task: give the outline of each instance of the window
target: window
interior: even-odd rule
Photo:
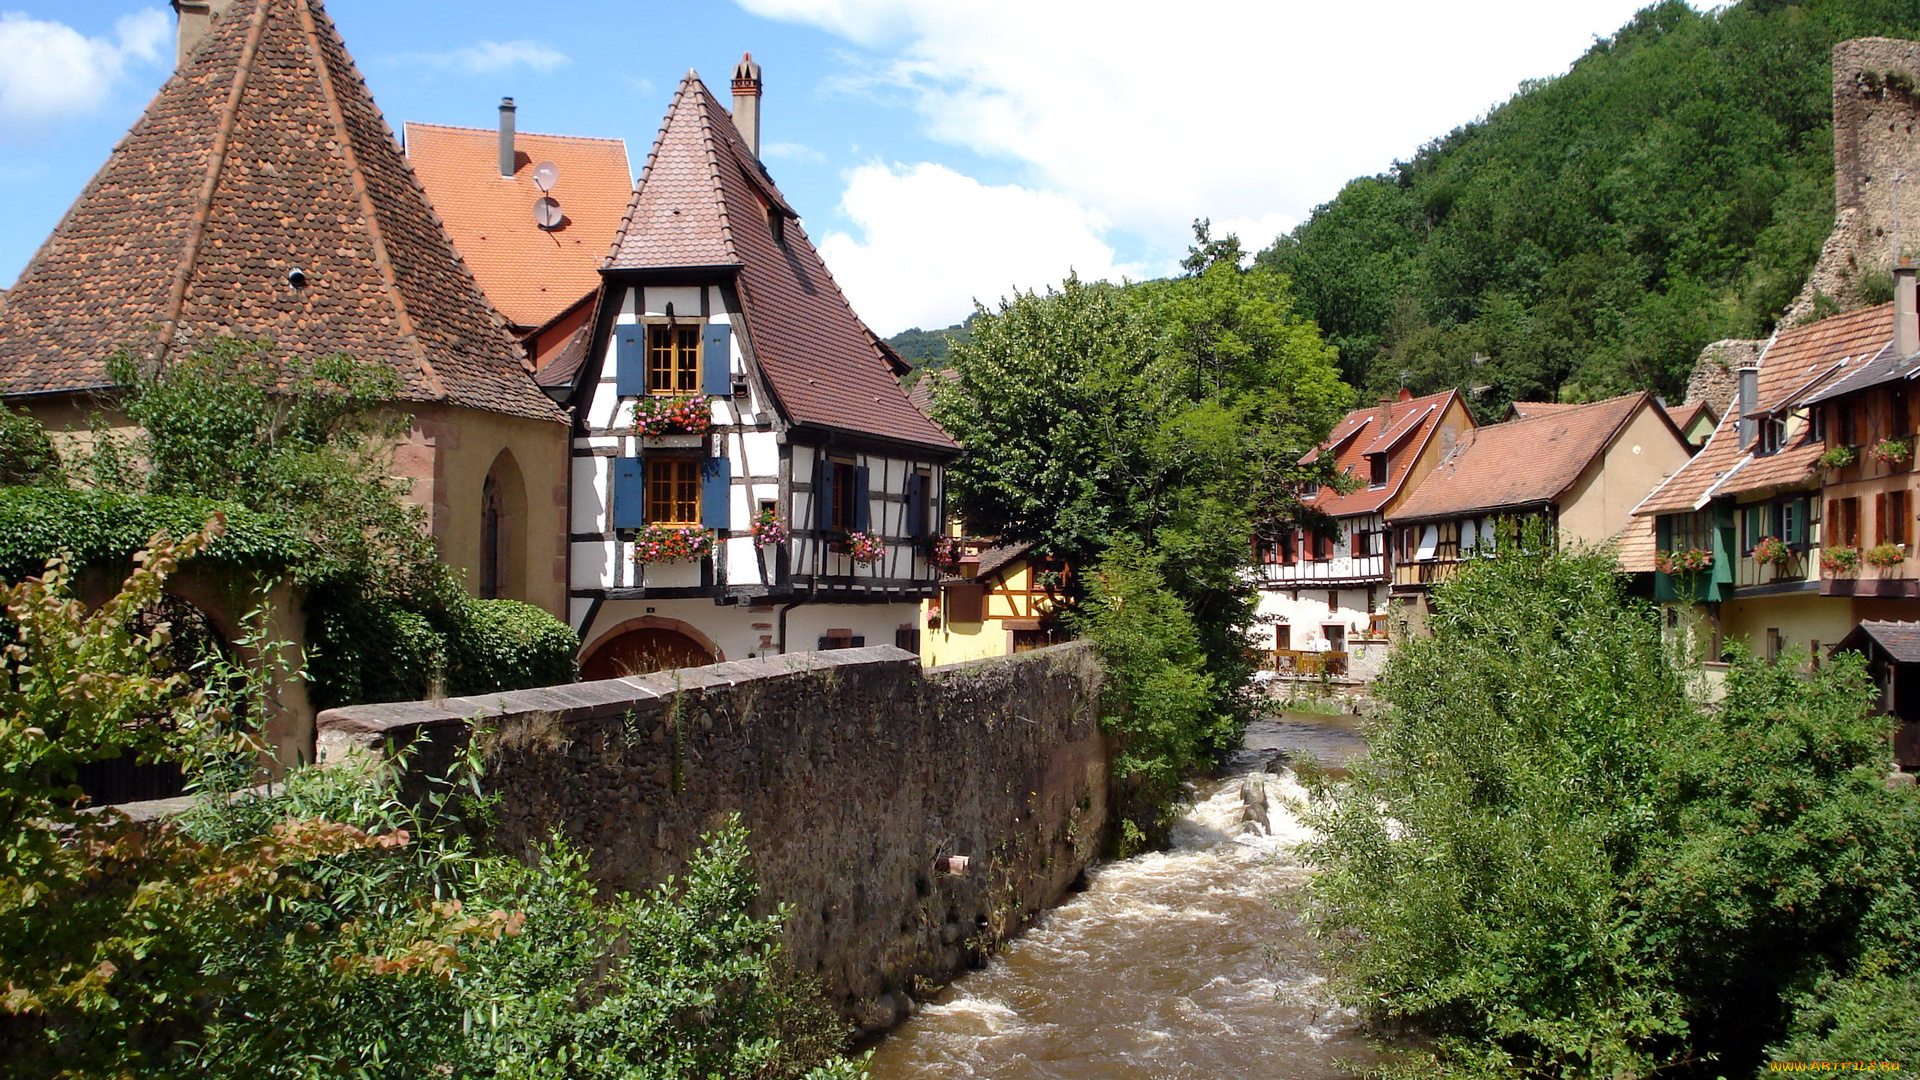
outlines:
[[[1776,415],[1771,415],[1761,419],[1759,423],[1759,442],[1758,453],[1763,456],[1774,454],[1781,450],[1785,442],[1786,428],[1784,419]]]
[[[500,483],[490,474],[483,484],[480,574],[480,596],[486,599],[501,598],[505,593],[504,576],[505,562],[503,548],[503,520],[505,516],[504,498]]]
[[[1909,496],[1907,490],[1902,489],[1875,495],[1875,543],[1880,544],[1907,544],[1910,539],[1910,529]]]
[[[1374,488],[1384,487],[1388,483],[1389,471],[1388,459],[1386,453],[1369,454],[1370,472],[1370,486]]]
[[[830,529],[850,531],[859,529],[858,499],[861,494],[856,476],[856,466],[850,463],[830,462],[827,467],[831,473],[831,490]]]
[[[1343,652],[1347,649],[1346,635],[1347,629],[1345,624],[1324,624],[1322,628],[1323,634],[1328,642],[1330,651]]]
[[[1836,440],[1835,445],[1853,445],[1856,441],[1856,419],[1850,402],[1842,401],[1829,406],[1833,411],[1833,422],[1831,426]]]
[[[1339,607],[1339,592],[1330,590],[1327,594],[1327,606],[1330,614],[1338,612]]]
[[[1290,625],[1282,623],[1275,626],[1276,650],[1291,650],[1291,630]]]
[[[1857,498],[1829,499],[1826,516],[1824,543],[1828,546],[1841,546],[1856,547],[1860,546],[1859,502]]]
[[[689,394],[698,390],[700,378],[700,347],[703,324],[654,324],[649,326],[648,371],[648,391],[653,394]]]
[[[698,524],[700,486],[699,461],[691,458],[648,458],[646,462],[646,521],[651,524],[673,527],[681,527]]]

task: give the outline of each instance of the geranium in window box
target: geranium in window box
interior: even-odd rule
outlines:
[[[1792,559],[1792,550],[1786,542],[1776,537],[1768,536],[1760,539],[1753,549],[1751,556],[1756,563],[1778,567],[1786,565]]]
[[[1671,575],[1677,575],[1698,572],[1710,568],[1713,561],[1713,554],[1711,550],[1703,549],[1677,549],[1672,551],[1656,551],[1654,558],[1654,564],[1657,571]]]
[[[713,532],[700,526],[681,526],[649,525],[638,531],[634,539],[634,561],[642,565],[683,561],[696,561],[712,555],[715,545]]]
[[[846,554],[858,565],[867,566],[876,563],[887,554],[887,546],[879,536],[861,531],[849,531],[832,546],[833,550]]]
[[[1857,454],[1851,446],[1839,445],[1830,448],[1823,452],[1817,460],[1817,464],[1824,468],[1831,469],[1839,469],[1853,465],[1857,460]]]
[[[790,538],[789,531],[773,508],[768,508],[760,511],[751,522],[750,531],[756,548],[763,548],[785,544]]]
[[[1906,546],[1902,544],[1882,543],[1866,550],[1860,557],[1869,565],[1881,569],[1889,569],[1900,565],[1906,560]]]
[[[673,434],[705,435],[711,428],[711,413],[706,396],[697,394],[690,396],[647,396],[638,399],[634,405],[633,427],[638,436],[655,437]]]
[[[1855,547],[1843,545],[1825,547],[1822,552],[1820,562],[1823,569],[1831,573],[1840,574],[1850,573],[1857,569],[1861,561],[1861,552]]]
[[[1892,465],[1908,459],[1912,452],[1911,440],[1890,438],[1880,440],[1868,449],[1868,453],[1883,464]]]

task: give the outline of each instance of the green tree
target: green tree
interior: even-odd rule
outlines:
[[[1437,1051],[1414,1071],[1422,1075],[1596,1077],[1653,1074],[1741,1075],[1760,1068],[1759,1049],[1788,1030],[1797,997],[1823,977],[1846,979],[1876,954],[1912,964],[1920,937],[1914,902],[1920,879],[1910,855],[1920,799],[1886,789],[1888,721],[1869,712],[1870,688],[1856,659],[1841,658],[1810,675],[1743,657],[1734,665],[1718,708],[1695,701],[1652,607],[1626,599],[1608,552],[1541,554],[1538,534],[1471,565],[1434,591],[1433,637],[1403,643],[1375,690],[1388,707],[1370,733],[1370,753],[1346,787],[1328,788],[1312,817],[1324,838],[1315,845],[1314,918],[1326,937],[1347,998],[1378,1018],[1409,1022],[1435,1036]]]

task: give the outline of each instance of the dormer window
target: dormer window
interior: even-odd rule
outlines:
[[[784,246],[785,242],[784,227],[785,215],[770,207],[767,212],[768,227],[771,237],[776,244]]]
[[[1370,473],[1370,488],[1382,488],[1387,484],[1389,475],[1388,457],[1385,453],[1368,454]]]
[[[1786,424],[1784,418],[1776,414],[1765,417],[1759,423],[1759,440],[1758,453],[1762,456],[1770,455],[1780,451],[1784,445],[1786,436]]]

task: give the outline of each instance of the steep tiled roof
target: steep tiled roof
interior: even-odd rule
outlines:
[[[1379,406],[1354,410],[1336,424],[1327,441],[1309,459],[1329,451],[1336,453],[1335,472],[1350,472],[1362,482],[1362,487],[1343,497],[1330,487],[1322,487],[1310,504],[1314,508],[1335,517],[1372,513],[1396,497],[1407,482],[1409,469],[1459,392],[1451,391],[1389,403],[1387,423],[1382,427]],[[1364,486],[1370,475],[1367,454],[1383,452],[1388,454],[1388,483],[1379,489]]]
[[[408,122],[403,129],[407,156],[460,253],[494,305],[514,324],[528,328],[541,325],[599,286],[599,267],[631,201],[634,186],[623,140],[520,133],[515,135],[516,171],[512,179],[500,176],[498,131]],[[551,193],[564,214],[560,227],[548,231],[537,224],[532,210],[542,195],[531,174],[542,161],[557,165],[559,180]]]
[[[1625,526],[1614,537],[1616,554],[1620,570],[1631,573],[1649,573],[1655,571],[1654,558],[1656,547],[1655,521],[1648,517],[1629,517]]]
[[[319,0],[236,0],[186,66],[166,83],[23,272],[0,323],[0,391],[10,395],[95,389],[108,385],[104,358],[122,343],[157,354],[215,333],[272,338],[284,354],[309,357],[341,352],[389,365],[399,375],[407,401],[436,401],[554,421],[564,415],[533,383],[517,347],[455,253]],[[306,288],[291,288],[288,274],[297,267],[308,275]]]
[[[1472,430],[1462,437],[1445,460],[1423,479],[1411,496],[1392,515],[1400,521],[1550,503],[1569,489],[1640,407],[1652,405],[1651,395],[1638,393],[1569,408],[1551,410],[1535,418],[1515,420]]]
[[[1711,403],[1701,400],[1668,409],[1668,414],[1675,426],[1683,432],[1703,414],[1710,418],[1715,415]]]
[[[605,268],[610,272],[697,267],[734,268],[753,354],[787,417],[798,423],[951,450],[956,444],[907,399],[886,350],[853,311],[792,212],[757,158],[746,147],[726,111],[691,71],[678,88]]]
[[[1756,398],[1780,409],[1824,396],[1836,378],[1846,382],[1853,371],[1874,367],[1892,338],[1892,304],[1884,304],[1778,332],[1760,355]],[[1761,458],[1738,446],[1739,407],[1729,408],[1702,450],[1637,507],[1635,514],[1679,513],[1699,508],[1712,498],[1808,481],[1824,444],[1802,442]]]
[[[1514,401],[1511,406],[1514,419],[1529,419],[1568,409],[1580,407],[1575,403],[1568,403],[1537,401]]]

